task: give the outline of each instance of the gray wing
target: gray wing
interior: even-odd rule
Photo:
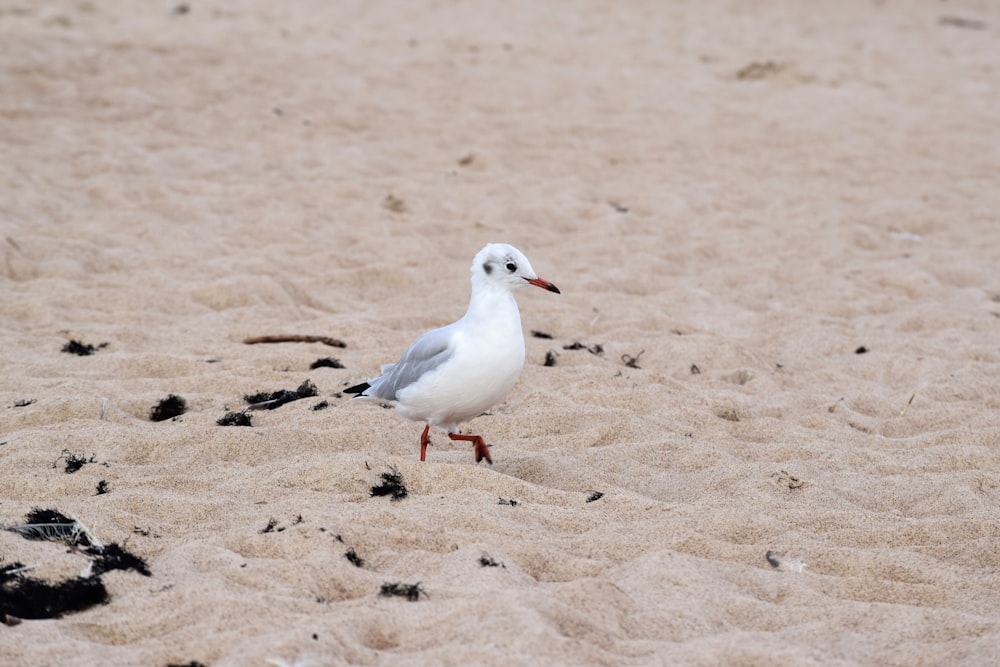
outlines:
[[[382,376],[370,382],[370,388],[365,392],[365,396],[374,396],[391,401],[396,400],[398,392],[417,381],[426,374],[436,369],[451,357],[454,351],[452,344],[452,325],[432,330],[424,334],[413,343],[395,364],[389,364],[382,367]]]

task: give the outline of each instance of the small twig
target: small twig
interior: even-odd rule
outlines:
[[[248,345],[264,343],[274,343],[297,342],[313,343],[316,342],[335,347],[346,348],[346,343],[338,339],[326,336],[304,335],[272,335],[268,336],[261,336],[246,338],[243,342]]]
[[[900,417],[905,416],[908,410],[913,402],[915,398],[916,392],[914,391],[911,395],[905,406],[901,412]]]

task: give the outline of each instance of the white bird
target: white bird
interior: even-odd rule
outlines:
[[[473,442],[476,463],[482,460],[492,463],[487,445],[481,436],[458,434],[458,425],[478,416],[503,399],[517,381],[524,364],[525,346],[518,307],[512,290],[531,284],[556,293],[561,292],[554,284],[537,276],[528,260],[519,250],[508,244],[489,244],[477,253],[471,266],[471,296],[467,313],[455,323],[426,332],[410,345],[398,362],[381,366],[381,376],[344,390],[361,398],[391,404],[400,416],[411,420],[427,422],[420,439],[420,460],[425,461],[430,426],[444,430],[450,439]]]

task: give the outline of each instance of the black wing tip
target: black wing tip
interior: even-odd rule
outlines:
[[[343,390],[344,393],[361,395],[365,391],[370,388],[370,384],[367,382],[362,383]]]

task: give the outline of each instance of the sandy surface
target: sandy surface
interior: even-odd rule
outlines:
[[[83,612],[0,628],[0,665],[265,665],[269,659],[298,665],[998,664],[1000,651],[1000,10],[992,2],[294,2],[167,2],[0,2],[0,524],[15,525],[34,507],[55,508],[147,560],[152,577],[121,570],[103,575],[111,602]],[[339,396],[340,389],[370,377],[422,331],[457,319],[466,309],[470,257],[487,241],[512,242],[564,293],[519,292],[523,324],[555,338],[528,338],[525,372],[505,402],[467,427],[491,442],[494,466],[474,465],[470,446],[437,436],[425,464],[418,461],[419,425]],[[75,575],[87,562],[62,547],[0,532],[0,558],[35,566],[30,575],[53,582]],[[252,428],[215,425],[249,393],[295,388],[309,378],[321,395],[253,414]],[[245,346],[244,337],[312,333],[341,338],[344,350],[309,342]],[[184,397],[189,411],[175,420],[150,422],[149,409],[170,393]],[[410,493],[397,503],[369,492],[394,465]],[[383,583],[420,584],[419,600],[379,596]],[[69,339],[105,346],[88,357],[61,353]],[[70,475],[63,471],[63,450],[94,460]],[[308,368],[331,355],[345,368]],[[604,350],[565,350],[575,341]]]

